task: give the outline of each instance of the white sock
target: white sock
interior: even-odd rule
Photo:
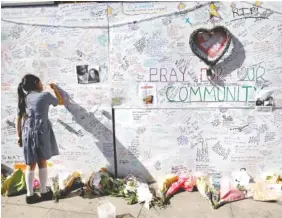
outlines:
[[[47,168],[42,168],[40,169],[39,170],[40,189],[40,193],[46,193],[47,191],[46,187],[47,183]]]
[[[34,176],[34,171],[32,171],[26,170],[25,177],[26,175],[26,182],[27,196],[33,196],[34,194],[33,188]]]

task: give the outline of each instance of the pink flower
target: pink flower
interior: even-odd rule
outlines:
[[[40,185],[40,183],[38,179],[35,179],[33,183],[33,189],[38,189]]]

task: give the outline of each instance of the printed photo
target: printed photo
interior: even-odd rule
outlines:
[[[88,71],[88,65],[78,65],[80,66],[76,66],[77,77],[79,85],[80,84],[88,84],[88,76],[89,78]]]
[[[259,98],[256,100],[256,106],[264,106],[264,101]]]
[[[92,67],[92,68],[87,65],[77,65],[76,68],[78,83],[81,84],[100,83],[99,72],[99,68],[97,67]]]
[[[271,94],[269,93],[265,92],[267,93],[262,94],[256,98],[256,107],[255,107],[257,112],[265,114],[268,113],[272,113],[274,105],[274,101],[272,96],[268,94]]]
[[[139,95],[142,100],[143,104],[148,105],[155,105],[156,103],[156,88],[155,84],[150,84],[144,83],[146,84],[139,84]]]
[[[264,106],[268,106],[272,107],[274,103],[273,98],[272,96],[268,97],[264,102]]]
[[[143,99],[143,102],[146,104],[153,104],[153,96],[151,95],[147,96],[145,96],[147,97]]]
[[[268,90],[264,89],[259,91],[256,93],[256,107],[274,107],[275,102],[274,101],[273,95],[275,91],[274,89],[272,90]]]
[[[89,71],[89,75],[88,82],[91,83],[96,83],[100,82],[99,75],[99,71],[97,69],[93,68],[92,67]]]
[[[264,99],[258,98],[256,101],[256,105],[257,107],[261,106],[265,106],[272,107],[274,103],[273,101],[273,97],[271,96],[267,97],[267,98],[263,100]]]

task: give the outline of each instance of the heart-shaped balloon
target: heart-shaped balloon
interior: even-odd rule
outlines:
[[[225,27],[221,26],[217,26],[210,30],[202,28],[196,30],[191,34],[189,42],[191,49],[196,56],[197,56],[207,64],[207,65],[212,66],[216,64],[222,57],[225,54],[229,47],[231,42],[231,35],[230,33]]]

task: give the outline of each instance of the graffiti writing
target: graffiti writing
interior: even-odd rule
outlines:
[[[177,165],[179,166],[172,166],[171,169],[171,174],[177,175],[181,175],[184,174],[184,175],[189,172],[191,171],[188,171],[187,167],[182,165]]]
[[[252,144],[257,144],[258,145],[260,141],[260,137],[258,136],[251,136],[249,139],[249,143]]]
[[[135,47],[139,53],[142,53],[145,48],[146,43],[146,39],[147,38],[143,37],[133,45],[135,46]]]
[[[244,125],[246,126],[238,127],[230,128],[231,132],[232,130],[235,131],[242,132],[244,128],[248,126],[249,125]]]
[[[219,140],[212,148],[213,151],[219,155],[223,157],[223,160],[226,160],[228,157],[231,151],[231,149],[227,148],[229,149],[224,148],[221,144]]]
[[[177,138],[178,144],[180,146],[184,146],[188,145],[189,142],[188,137],[184,136],[181,136]]]
[[[154,164],[155,169],[157,170],[161,170],[161,163],[162,162],[158,161]]]
[[[258,14],[258,7],[253,6],[255,7],[245,8],[239,8],[233,7],[232,10],[233,18],[235,18],[247,16],[256,16],[254,15]]]
[[[209,163],[210,159],[209,161],[209,153],[207,143],[202,143],[202,146],[197,148],[196,157],[196,162]]]

